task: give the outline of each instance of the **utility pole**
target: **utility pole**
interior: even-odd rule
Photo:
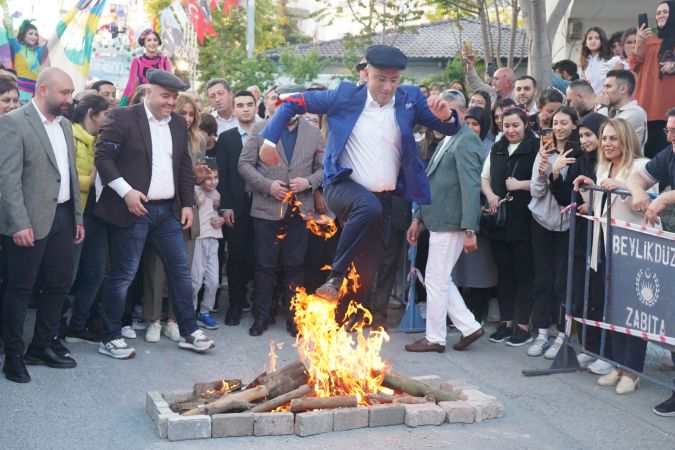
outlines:
[[[255,44],[255,0],[248,0],[247,3],[247,55],[248,59],[252,59],[254,54]]]

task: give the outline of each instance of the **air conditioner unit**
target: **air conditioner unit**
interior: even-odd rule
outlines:
[[[577,19],[569,19],[567,29],[567,40],[580,40],[582,37],[582,30],[583,25],[581,20]]]

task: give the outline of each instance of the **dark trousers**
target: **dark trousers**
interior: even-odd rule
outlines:
[[[343,229],[338,244],[332,267],[332,276],[345,276],[353,262],[360,277],[360,288],[355,294],[356,300],[362,303],[365,296],[370,290],[385,248],[389,241],[389,237],[391,217],[391,193],[374,193],[350,179],[329,185],[323,190],[329,207],[337,216],[343,225]]]
[[[498,295],[501,321],[512,321],[518,324],[525,325],[529,324],[532,305],[532,248],[530,240],[522,241],[504,241],[492,239],[491,244],[498,271]]]
[[[375,325],[382,325],[386,324],[388,304],[394,285],[397,280],[398,270],[401,266],[403,256],[402,251],[406,235],[406,231],[399,230],[392,228],[390,231],[390,242],[385,248],[383,257],[377,272],[376,289],[371,292],[365,305],[370,311],[373,316],[373,321]]]
[[[533,272],[534,326],[538,328],[548,328],[553,320],[558,326],[559,331],[564,331],[564,315],[563,310],[566,298],[567,259],[569,242],[569,235],[567,231],[563,232],[551,231],[543,227],[533,219],[531,227],[531,233]]]
[[[252,313],[256,321],[267,321],[274,302],[274,289],[276,278],[277,263],[280,262],[283,270],[284,306],[289,308],[291,299],[296,288],[303,285],[304,279],[303,265],[307,244],[307,229],[304,221],[299,215],[292,213],[288,207],[284,218],[276,221],[257,218],[253,218],[255,242],[254,303]]]
[[[329,271],[322,269],[326,266],[330,266],[333,261],[339,240],[340,234],[340,229],[334,236],[327,240],[310,232],[308,235],[307,251],[305,259],[305,282],[304,282],[307,293],[312,294],[326,281]]]
[[[79,265],[79,283],[72,306],[69,327],[74,330],[84,330],[91,315],[98,315],[96,301],[99,289],[104,279],[108,249],[107,224],[92,214],[86,214],[83,218],[86,238],[83,244]]]
[[[583,317],[584,299],[585,271],[589,269],[589,285],[588,304],[586,314],[588,319],[592,320],[603,321],[604,297],[604,287],[605,267],[603,262],[598,263],[598,269],[596,272],[586,265],[586,259],[585,255],[574,255],[573,292],[573,313],[575,317]],[[586,326],[585,334],[586,338],[584,347],[593,353],[600,354],[602,329],[597,327],[590,326]],[[611,340],[614,333],[607,330],[606,335],[605,351],[603,356],[612,359],[613,355]],[[577,328],[579,340],[583,345],[583,337],[584,329],[581,323],[577,323]]]
[[[229,307],[227,315],[233,318],[241,317],[243,307],[247,304],[246,300],[248,283],[253,278],[254,242],[253,219],[250,215],[250,201],[248,201],[245,209],[235,212],[235,220],[234,227],[227,230],[227,269],[228,287]]]
[[[616,362],[639,372],[643,372],[647,346],[647,341],[635,336],[630,336],[619,332],[615,332],[612,337],[613,359]]]
[[[147,239],[161,260],[166,271],[168,280],[169,299],[173,305],[181,336],[189,335],[197,329],[195,312],[193,308],[191,274],[181,224],[172,212],[172,200],[148,203],[146,207],[148,212],[143,216],[136,218],[133,224],[125,228],[110,225],[109,229],[111,266],[103,284],[102,311],[104,325],[103,342],[121,338],[122,319],[128,289],[138,269],[145,243]]]
[[[426,273],[426,268],[429,251],[429,243],[430,233],[426,228],[419,236],[417,240],[417,250],[415,262],[415,266],[422,274]],[[425,286],[421,283],[417,277],[415,277],[415,291],[416,295],[415,299],[415,303],[421,303],[426,302],[427,294]]]
[[[668,144],[667,138],[663,130],[666,126],[667,121],[661,120],[657,120],[655,121],[647,121],[647,127],[648,137],[644,151],[647,158],[652,158],[659,152],[665,148]]]
[[[6,355],[22,355],[24,351],[23,334],[27,308],[40,268],[44,269],[44,282],[41,295],[37,303],[36,323],[31,345],[37,348],[45,348],[53,337],[59,335],[59,324],[62,306],[72,282],[75,250],[74,238],[73,203],[69,201],[57,207],[54,219],[49,233],[44,239],[36,240],[33,247],[20,247],[15,245],[11,237],[4,237],[3,247],[7,251],[8,277],[2,316],[5,351]]]

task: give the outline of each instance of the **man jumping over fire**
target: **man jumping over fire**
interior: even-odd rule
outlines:
[[[414,86],[400,86],[401,72],[406,68],[407,58],[399,48],[383,45],[373,45],[365,51],[367,84],[359,86],[346,82],[341,83],[335,90],[309,91],[285,98],[261,133],[265,140],[259,151],[260,158],[268,165],[279,165],[279,157],[275,147],[291,116],[304,113],[327,114],[329,133],[323,162],[324,172],[324,193],[329,207],[341,221],[343,229],[327,282],[317,289],[316,295],[333,302],[339,301],[341,284],[353,262],[360,277],[360,289],[355,293],[359,302],[369,290],[388,241],[391,215],[391,195],[398,195],[421,204],[431,203],[430,189],[423,166],[418,157],[412,130],[415,124],[421,124],[447,135],[455,134],[460,126],[457,113],[449,109],[447,102],[437,97],[425,98],[419,88]]]

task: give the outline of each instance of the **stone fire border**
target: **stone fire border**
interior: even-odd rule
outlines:
[[[442,382],[437,375],[412,378],[453,394],[457,400],[423,404],[384,404],[375,406],[312,411],[294,414],[289,412],[279,413],[237,413],[209,415],[183,416],[170,410],[170,403],[187,399],[192,395],[192,390],[176,391],[161,393],[157,391],[146,392],[146,410],[151,419],[160,438],[175,441],[210,438],[288,435],[308,436],[335,431],[343,431],[361,428],[400,425],[404,424],[411,427],[449,423],[476,423],[503,416],[503,405],[493,396],[485,394],[463,380],[453,379]]]

